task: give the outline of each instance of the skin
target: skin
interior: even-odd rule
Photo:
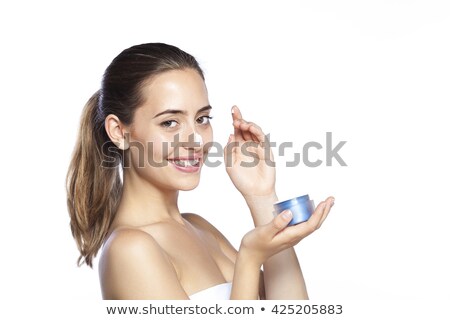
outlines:
[[[130,167],[124,169],[123,195],[103,248],[99,265],[100,281],[104,299],[189,299],[189,295],[225,282],[233,282],[231,299],[308,299],[306,287],[298,260],[292,247],[309,234],[318,229],[326,218],[335,200],[331,197],[320,203],[308,222],[286,228],[291,218],[288,211],[273,218],[271,205],[278,200],[275,191],[275,169],[260,161],[256,167],[248,168],[238,165],[242,161],[251,161],[237,148],[231,148],[224,154],[231,159],[231,165],[227,169],[230,179],[246,200],[256,227],[243,237],[239,251],[212,225],[200,216],[190,213],[180,214],[177,203],[179,190],[192,190],[198,185],[201,171],[190,173],[181,172],[166,160],[178,156],[186,156],[190,154],[203,155],[207,153],[206,145],[213,140],[212,128],[208,120],[210,110],[207,91],[204,81],[195,70],[185,69],[165,72],[155,77],[142,91],[147,101],[136,111],[132,125],[126,126],[115,115],[109,115],[105,121],[105,127],[111,140],[130,154]],[[244,120],[238,108],[233,106],[232,113],[234,131],[228,142],[240,145],[247,141],[264,142],[264,132],[255,124]],[[173,144],[164,150],[161,143],[172,143],[178,133],[179,141],[186,142],[193,133],[200,135],[203,144],[183,144],[177,149]],[[265,156],[264,147],[260,144],[252,149],[261,161]],[[142,144],[145,156],[144,166],[139,165],[139,151],[136,144]],[[155,162],[166,164],[158,167],[149,165],[149,154]],[[178,110],[182,113],[168,113],[154,117],[167,109]],[[148,142],[153,142],[153,148],[149,150]],[[264,274],[260,276],[263,264]]]

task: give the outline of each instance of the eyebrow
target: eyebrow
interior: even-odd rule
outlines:
[[[161,112],[157,114],[153,117],[153,119],[162,115],[167,114],[181,114],[186,115],[186,111],[182,110],[174,109],[168,109],[166,110]],[[208,105],[201,108],[196,112],[197,114],[204,111],[212,109],[213,108],[209,105]]]

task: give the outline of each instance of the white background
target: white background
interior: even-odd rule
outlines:
[[[65,176],[78,129],[79,118],[84,103],[99,87],[103,70],[120,51],[132,45],[147,42],[164,42],[176,45],[195,56],[203,67],[214,111],[213,121],[215,140],[224,144],[231,130],[230,106],[237,103],[246,119],[256,122],[278,143],[292,140],[294,147],[286,157],[278,156],[277,187],[280,200],[308,193],[317,203],[329,195],[335,196],[337,202],[323,227],[296,247],[312,299],[450,299],[449,224],[449,123],[446,110],[450,107],[450,9],[447,1],[347,1],[221,1],[126,1],[67,2],[25,1],[0,5],[1,57],[0,61],[1,113],[1,225],[0,242],[2,258],[0,278],[2,301],[25,298],[101,300],[96,268],[76,267],[77,250],[70,232],[65,200]],[[252,226],[250,216],[243,200],[233,187],[223,167],[205,168],[200,186],[196,190],[180,195],[180,210],[201,214],[223,232],[235,246]],[[333,144],[348,141],[339,153],[349,166],[343,167],[336,162],[331,166],[286,168],[285,163],[310,140],[325,144],[325,132],[333,132]],[[311,159],[326,159],[322,150],[311,153]]]

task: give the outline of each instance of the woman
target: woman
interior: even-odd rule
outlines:
[[[272,154],[266,150],[265,135],[256,124],[244,120],[238,108],[231,108],[234,131],[225,148],[226,170],[236,188],[240,191],[249,207],[256,227],[243,237],[239,250],[235,250],[223,235],[206,220],[195,214],[181,214],[177,205],[178,191],[195,189],[199,182],[200,172],[212,140],[211,109],[202,71],[194,58],[176,47],[161,43],[150,43],[135,46],[125,50],[114,59],[105,72],[101,88],[88,102],[83,112],[79,136],[67,177],[68,193],[68,207],[71,219],[71,229],[81,254],[78,263],[84,262],[90,266],[99,249],[103,246],[99,267],[103,299],[190,299],[207,297],[225,299],[308,299],[307,292],[301,270],[293,246],[320,226],[327,216],[334,201],[331,197],[320,203],[308,221],[295,226],[286,227],[293,215],[287,211],[273,218],[273,204],[278,200],[275,191],[275,168],[269,164]],[[258,163],[254,166],[243,166],[243,162],[250,162],[249,150]],[[243,152],[244,143],[248,151]]]

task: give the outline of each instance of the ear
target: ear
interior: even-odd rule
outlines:
[[[110,114],[105,118],[105,129],[110,139],[119,149],[123,150],[127,150],[129,147],[129,142],[127,141],[128,133],[125,126],[116,115]]]

